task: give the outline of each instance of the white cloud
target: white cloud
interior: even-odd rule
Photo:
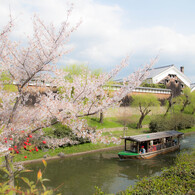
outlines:
[[[92,0],[73,0],[68,2],[74,2],[75,6],[70,22],[74,24],[82,18],[82,24],[77,31],[73,35],[70,43],[76,47],[69,60],[65,58],[64,62],[78,62],[79,61],[102,66],[115,65],[127,54],[132,53],[140,58],[145,57],[150,58],[160,53],[160,59],[165,58],[169,64],[182,62],[185,67],[185,70],[195,71],[194,65],[195,41],[195,34],[191,35],[185,35],[180,33],[169,27],[163,26],[144,27],[135,29],[133,26],[128,27],[125,23],[127,20],[124,10],[117,5],[103,5]],[[53,21],[54,25],[58,25],[65,19],[68,1],[64,0],[36,0],[30,1],[22,0],[12,1],[10,3],[14,15],[19,17],[17,20],[19,23],[16,28],[15,37],[20,38],[23,34],[24,30],[29,35],[32,31],[32,26],[31,19],[33,15],[33,12],[37,12],[44,21],[49,22]],[[5,19],[9,14],[9,2],[6,0],[0,0],[1,5],[0,8],[0,27],[5,23]]]

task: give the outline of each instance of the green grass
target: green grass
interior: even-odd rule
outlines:
[[[108,144],[110,145],[99,143],[95,144],[91,143],[87,143],[83,144],[66,147],[62,147],[54,149],[41,150],[37,151],[39,152],[33,151],[31,153],[24,150],[21,151],[21,153],[16,155],[14,159],[15,162],[22,161],[38,159],[43,158],[43,156],[47,154],[52,157],[52,156],[56,156],[61,152],[63,152],[65,154],[70,154],[88,151],[105,148],[114,146],[118,146],[115,144]],[[134,129],[130,129],[126,130],[126,136],[136,135],[146,133],[148,133],[148,131],[141,129],[140,130]],[[102,133],[103,136],[113,137],[123,137],[123,130],[119,131],[105,132]],[[24,158],[24,156],[27,156],[27,159]],[[120,143],[123,144],[123,143],[124,142]]]
[[[125,122],[119,117],[110,117],[104,118],[102,125],[99,121],[99,118],[91,117],[86,117],[88,124],[91,127],[95,127],[97,129],[109,128],[124,127],[124,123],[128,124],[126,125],[127,127],[135,129],[136,127],[137,122],[139,121],[140,115],[133,115],[126,119],[125,118]],[[151,119],[154,116],[148,115],[144,118],[142,125],[148,125],[150,123]]]
[[[98,143],[96,144],[90,143],[86,143],[84,144],[77,145],[66,147],[62,147],[54,149],[49,149],[44,151],[42,150],[37,151],[39,152],[34,151],[30,153],[24,150],[21,151],[21,153],[16,155],[14,159],[15,162],[30,160],[38,159],[43,158],[43,156],[47,154],[52,157],[52,156],[56,156],[61,152],[63,152],[65,154],[71,154],[76,153],[89,151],[99,149],[115,146],[118,146],[114,144],[105,145],[107,144]],[[149,132],[148,128],[140,129],[132,129],[128,128],[125,133],[126,136],[138,135],[139,134],[149,133]],[[113,137],[111,136],[118,137],[123,137],[123,130],[117,130],[119,131],[115,131],[103,132],[102,135],[104,136]],[[195,132],[195,127],[192,127],[194,128],[182,130],[181,132],[186,133],[191,132]],[[27,156],[27,159],[24,158],[24,156]],[[0,158],[0,160],[2,159],[4,158]],[[120,143],[123,144],[123,142]]]
[[[99,124],[99,118],[89,117],[86,118],[89,126],[92,127],[96,127],[96,129],[111,128],[119,127],[123,127],[123,125],[119,122],[117,118],[115,117],[104,118],[102,125],[100,122]]]
[[[23,150],[22,149],[21,153],[16,155],[14,159],[15,162],[22,161],[38,159],[43,158],[43,156],[47,154],[52,157],[53,156],[57,156],[59,153],[70,154],[88,151],[105,148],[114,146],[118,146],[115,144],[108,144],[110,145],[99,143],[95,144],[91,143],[85,143],[83,144],[66,147],[62,147],[54,149],[40,150],[40,148],[38,152],[34,151],[30,152]],[[125,135],[128,136],[146,133],[148,133],[149,132],[145,129],[139,129],[141,130],[136,129],[132,129],[128,128],[126,131]],[[121,129],[122,130],[107,132],[103,132],[102,134],[103,136],[114,137],[112,136],[119,138],[119,137],[123,137],[123,130]],[[24,156],[28,156],[27,157],[25,160]],[[123,143],[124,142],[120,143],[123,144]]]
[[[53,156],[57,156],[59,153],[70,154],[82,152],[91,151],[93,150],[105,148],[109,147],[116,146],[115,144],[109,144],[109,145],[97,143],[97,144],[90,143],[86,143],[84,144],[77,145],[66,147],[62,147],[54,149],[50,149],[43,151],[45,150],[39,150],[37,153],[36,151],[30,152],[32,153],[23,150],[20,154],[15,155],[14,160],[14,162],[16,162],[30,160],[38,159],[43,158],[43,156],[47,154],[52,157]],[[28,156],[27,157],[25,160],[24,156]]]
[[[180,132],[185,133],[195,132],[195,125],[194,127],[182,130],[180,130]]]
[[[137,124],[140,118],[140,115],[132,115],[129,119],[129,121],[127,123],[127,127],[131,128],[136,129]],[[143,126],[149,125],[150,122],[152,117],[154,116],[146,115],[142,123],[142,127]]]
[[[128,128],[125,132],[125,136],[139,135],[140,134],[149,133],[148,129],[144,128],[146,129],[136,129]],[[116,131],[103,132],[102,134],[103,136],[107,136],[111,137],[113,136],[119,138],[119,137],[123,137],[124,135],[124,131],[122,130],[118,130]]]
[[[49,149],[46,151],[39,150],[39,152],[34,151],[30,153],[26,151],[22,150],[21,154],[17,155],[16,156],[14,160],[18,162],[19,161],[31,160],[36,159],[43,158],[43,156],[47,154],[52,157],[58,155],[61,151],[65,154],[70,154],[88,151],[104,148],[108,147],[115,146],[114,144],[107,145],[99,143],[98,144],[86,143],[82,144],[63,148],[56,148],[55,150],[51,149]],[[121,119],[118,117],[110,117],[104,118],[104,120],[103,124],[99,124],[99,118],[90,117],[86,117],[88,123],[90,127],[95,127],[98,129],[105,129],[105,131],[103,131],[102,136],[115,137],[119,138],[124,136],[123,126],[122,121],[118,121]],[[149,133],[149,128],[145,127],[141,129],[136,129],[136,124],[139,119],[140,115],[131,115],[128,120],[129,125],[127,125],[128,129],[125,132],[125,136],[129,136],[147,133]],[[147,115],[143,122],[143,125],[148,125],[153,115],[149,115],[148,117]],[[195,125],[194,127],[189,129],[181,130],[181,132],[186,133],[191,132],[195,132]],[[115,128],[117,127],[121,127],[120,130],[112,130],[106,131],[106,128]],[[44,132],[45,131],[49,131],[46,133],[50,134],[52,130],[52,128],[45,128]],[[27,159],[24,159],[24,156],[27,156]]]
[[[3,90],[11,92],[17,92],[18,90],[16,86],[11,84],[4,84],[3,89]]]
[[[0,166],[4,160],[4,157],[0,157]]]
[[[88,143],[84,143],[86,144],[82,144],[63,148],[63,147],[58,148],[54,149],[49,149],[45,151],[39,150],[38,152],[34,151],[30,153],[24,150],[22,150],[20,154],[16,155],[14,159],[15,162],[29,160],[44,158],[42,157],[47,154],[52,157],[58,155],[61,151],[65,154],[71,154],[81,152],[89,151],[108,147],[117,146],[113,144],[108,145],[100,143],[96,144]],[[113,117],[105,118],[103,124],[100,124],[98,120],[100,119],[96,118],[93,118],[87,117],[88,124],[92,127],[97,127],[97,129],[121,127],[123,127],[123,125],[118,120],[116,117]],[[136,135],[146,133],[148,133],[148,128],[141,129],[129,128],[128,128],[125,133],[126,136]],[[121,130],[112,131],[108,132],[103,132],[102,135],[104,136],[113,137],[113,136],[118,138],[124,136],[123,128],[121,128]],[[136,120],[140,117],[138,115],[134,115],[132,120]],[[147,124],[149,120],[150,122],[150,117],[148,115],[144,124]],[[50,134],[51,128],[45,128],[44,131],[48,131],[48,134]],[[27,159],[24,158],[24,156],[27,156]]]

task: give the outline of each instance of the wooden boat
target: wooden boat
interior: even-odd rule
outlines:
[[[180,148],[180,139],[183,134],[183,133],[173,130],[171,131],[166,131],[154,133],[137,135],[135,136],[127,136],[123,137],[125,144],[124,149],[125,150],[118,153],[119,158],[124,159],[148,159],[153,157],[159,154],[162,154],[176,150]]]

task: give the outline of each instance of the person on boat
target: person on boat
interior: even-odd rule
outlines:
[[[146,151],[144,147],[145,146],[141,146],[140,153],[142,154],[146,153]]]

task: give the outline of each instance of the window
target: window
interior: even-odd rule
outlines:
[[[172,78],[176,77],[177,76],[173,74],[169,74],[169,77]]]

